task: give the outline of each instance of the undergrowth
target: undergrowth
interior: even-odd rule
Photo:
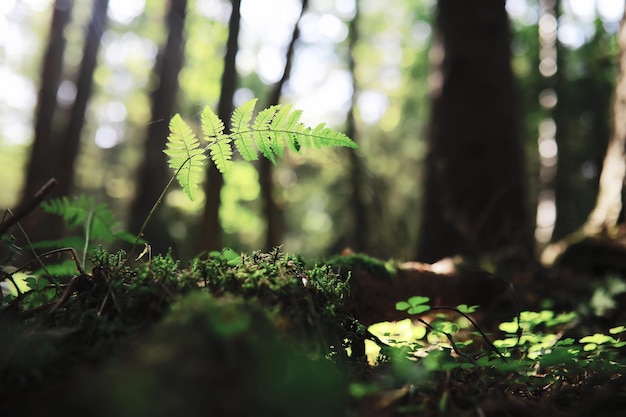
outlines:
[[[352,281],[349,262],[310,264],[277,248],[267,252],[237,253],[226,248],[183,265],[169,253],[152,255],[148,243],[123,231],[108,208],[85,196],[75,199],[55,199],[41,205],[47,212],[61,216],[71,227],[83,229],[80,235],[54,242],[36,242],[30,245],[34,260],[20,267],[10,267],[11,257],[20,250],[9,232],[0,235],[7,252],[0,260],[0,406],[1,415],[79,414],[88,416],[253,415],[293,416],[388,415],[517,415],[502,398],[513,398],[534,416],[558,409],[576,415],[576,407],[591,391],[601,389],[614,394],[617,402],[626,403],[624,377],[624,325],[616,324],[594,334],[580,334],[581,316],[573,312],[523,311],[497,327],[501,334],[485,332],[473,317],[479,305],[435,306],[418,294],[397,302],[394,308],[405,313],[408,319],[395,323],[379,323],[366,328],[345,309]],[[230,171],[234,147],[247,161],[257,158],[257,150],[273,162],[288,148],[298,152],[302,146],[356,146],[349,138],[322,125],[310,129],[299,123],[300,112],[288,106],[276,106],[263,110],[253,119],[255,99],[234,110],[231,133],[224,133],[224,123],[207,107],[200,116],[205,147],[178,114],[171,119],[167,153],[176,178],[189,197],[194,199],[208,156],[226,176]],[[353,259],[366,265],[371,274],[394,280],[394,265],[357,254]],[[122,241],[135,243],[129,253],[108,251],[100,246]],[[144,228],[170,184],[147,217]],[[146,249],[137,257],[134,252],[141,244]],[[34,252],[41,248],[53,248],[46,253]]]

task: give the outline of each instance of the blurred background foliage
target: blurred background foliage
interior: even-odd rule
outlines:
[[[363,167],[363,195],[369,227],[366,242],[353,242],[354,214],[349,208],[351,196],[349,155],[341,151],[315,151],[283,158],[273,172],[273,197],[284,213],[284,250],[313,257],[336,252],[358,243],[364,251],[374,256],[413,259],[418,237],[432,70],[429,61],[436,1],[427,0],[311,0],[300,20],[301,0],[242,0],[240,33],[236,64],[238,80],[233,102],[235,106],[257,96],[262,104],[282,75],[294,25],[299,28],[290,75],[282,90],[281,100],[303,110],[307,124],[325,123],[345,130],[349,109],[354,105],[355,134]],[[513,31],[512,62],[521,101],[521,127],[526,153],[530,211],[538,211],[539,245],[572,232],[584,223],[595,202],[599,174],[610,131],[610,106],[615,76],[616,32],[625,7],[622,0],[563,0],[556,3],[555,32],[558,64],[548,78],[541,62],[542,36],[539,23],[546,4],[538,0],[508,0],[507,7]],[[154,69],[159,49],[166,42],[168,2],[152,0],[110,0],[83,131],[71,195],[88,194],[109,205],[121,221],[128,222],[128,210],[137,191],[136,172],[142,158],[145,133],[149,124],[167,124],[169,120],[151,120],[150,95],[156,84]],[[0,208],[13,208],[20,202],[34,129],[42,57],[46,49],[53,6],[72,7],[71,18],[65,30],[66,48],[52,126],[65,124],[76,95],[76,75],[82,60],[85,28],[90,22],[91,1],[1,0],[0,13]],[[204,104],[217,108],[232,2],[224,0],[188,0],[185,24],[184,65],[180,73],[175,108],[187,120],[196,122]],[[223,245],[246,251],[263,248],[266,229],[260,198],[259,176],[256,166],[237,161],[233,177],[222,189],[220,215]],[[197,254],[192,242],[206,201],[189,202],[180,190],[172,189],[165,200],[168,217],[167,226],[178,256],[188,258]],[[359,31],[350,48],[349,27],[357,15]],[[549,162],[558,155],[560,171],[550,173]],[[559,209],[554,208],[554,198],[560,199]]]

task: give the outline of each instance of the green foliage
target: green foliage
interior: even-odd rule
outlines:
[[[172,117],[169,125],[170,131],[166,145],[167,149],[163,151],[170,157],[168,162],[170,167],[176,171],[176,177],[186,194],[193,200],[198,185],[202,178],[204,167],[205,156],[203,150],[199,149],[199,143],[191,129],[183,120],[178,113]]]
[[[70,228],[83,227],[83,232],[81,236],[69,236],[56,240],[35,242],[31,244],[32,249],[45,248],[54,248],[50,253],[62,252],[69,248],[78,251],[82,251],[82,256],[80,260],[72,254],[73,259],[51,264],[47,262],[51,259],[37,258],[39,269],[34,271],[34,275],[44,275],[51,278],[62,276],[71,276],[75,274],[79,263],[85,264],[88,259],[88,253],[98,244],[110,244],[116,241],[121,241],[133,243],[138,239],[124,230],[114,216],[111,210],[104,204],[96,204],[93,196],[82,195],[73,199],[65,197],[57,198],[42,202],[41,207],[47,213],[61,217]],[[138,242],[144,242],[140,238]]]
[[[96,204],[93,196],[88,196],[82,195],[71,200],[65,196],[42,202],[41,206],[45,212],[62,217],[69,227],[74,227],[81,226],[85,228],[85,241],[98,241],[102,243],[111,243],[116,240],[120,240],[132,243],[136,240],[134,236],[123,230],[108,207],[104,203]],[[45,243],[41,242],[35,244],[35,247],[45,247],[62,246],[61,242],[57,241]],[[73,245],[76,241],[70,241]]]
[[[204,141],[208,143],[203,149],[188,124],[177,114],[170,120],[170,133],[165,152],[170,158],[169,165],[176,173],[176,177],[181,186],[190,199],[194,201],[198,185],[202,181],[203,166],[207,158],[204,151],[207,151],[218,170],[227,178],[232,171],[233,145],[245,161],[257,160],[259,152],[275,164],[275,156],[283,156],[285,147],[298,152],[303,146],[321,148],[335,146],[357,148],[356,144],[344,134],[334,130],[321,123],[313,128],[307,127],[300,122],[301,111],[292,109],[291,105],[276,105],[262,110],[254,118],[255,106],[258,99],[252,99],[235,109],[231,117],[231,132],[226,134],[224,122],[207,106],[201,113],[201,125]]]
[[[430,306],[426,304],[430,299],[427,297],[418,296],[414,296],[405,301],[401,301],[396,303],[396,309],[400,311],[406,310],[409,315],[415,315],[423,313],[430,310]]]
[[[474,323],[467,320],[467,314],[476,310],[476,306],[461,305],[456,308],[446,308],[446,313],[456,313],[457,317],[441,313],[445,309],[427,306],[428,297],[414,296],[405,301],[397,302],[396,308],[411,315],[413,323],[409,319],[402,327],[378,324],[370,327],[370,331],[389,344],[391,348],[376,350],[368,349],[370,355],[377,354],[379,363],[392,362],[392,377],[407,383],[426,383],[425,374],[455,370],[471,372],[484,381],[489,380],[496,384],[505,375],[506,380],[530,391],[543,389],[546,384],[575,385],[583,383],[589,375],[618,375],[626,371],[626,363],[621,352],[626,342],[618,336],[626,331],[626,327],[622,325],[611,328],[606,332],[576,338],[568,336],[575,329],[579,316],[575,313],[556,313],[550,310],[521,312],[514,320],[498,325],[505,337],[489,343],[486,336]],[[425,313],[429,315],[428,321],[423,318]]]
[[[276,319],[294,340],[307,340],[314,343],[321,352],[332,355],[340,354],[346,356],[343,350],[344,340],[351,339],[354,335],[351,329],[353,321],[344,310],[344,302],[348,292],[348,282],[336,274],[327,266],[316,266],[308,268],[295,256],[283,253],[278,247],[268,252],[256,252],[238,255],[230,249],[211,253],[207,260],[194,260],[188,272],[215,294],[220,296],[229,294],[255,300],[273,312]]]

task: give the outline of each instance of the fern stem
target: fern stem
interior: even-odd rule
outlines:
[[[189,157],[178,169],[170,179],[165,187],[152,207],[146,218],[143,223],[129,252],[125,260],[119,267],[117,271],[121,270],[128,262],[133,256],[147,226],[157,208],[161,204],[164,197],[173,182],[176,178],[178,174],[182,169],[185,165],[191,161],[192,157]]]
[[[93,222],[94,211],[93,206],[92,207],[89,212],[86,223],[85,224],[85,245],[84,243],[83,251],[82,264],[85,265],[87,257],[88,249],[90,240],[91,230]]]

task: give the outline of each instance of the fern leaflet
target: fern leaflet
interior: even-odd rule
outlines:
[[[253,144],[253,136],[250,129],[250,125],[257,99],[255,98],[238,107],[233,113],[231,119],[232,132],[231,134],[234,138],[234,143],[238,151],[244,159],[248,161],[257,160],[258,156]]]
[[[229,177],[233,167],[232,158],[231,138],[224,133],[224,124],[214,112],[207,106],[206,106],[201,115],[201,121],[204,138],[209,144],[207,147],[211,157],[217,168],[225,177]]]
[[[175,114],[170,121],[170,132],[164,153],[170,157],[169,166],[175,170],[177,178],[187,196],[193,201],[197,192],[198,184],[202,181],[204,173],[204,163],[206,159],[203,149],[199,149],[199,143],[195,135],[191,129],[179,114]]]
[[[279,158],[283,156],[285,144],[289,142],[290,138],[288,133],[285,132],[285,127],[289,121],[288,117],[290,114],[292,107],[291,105],[283,105],[277,106],[278,110],[275,114],[270,124],[270,130],[274,133],[270,135],[270,140],[272,149]]]
[[[278,110],[278,106],[272,106],[260,112],[255,119],[252,128],[252,133],[258,148],[261,153],[275,165],[275,160],[272,147],[270,124],[273,118]]]

